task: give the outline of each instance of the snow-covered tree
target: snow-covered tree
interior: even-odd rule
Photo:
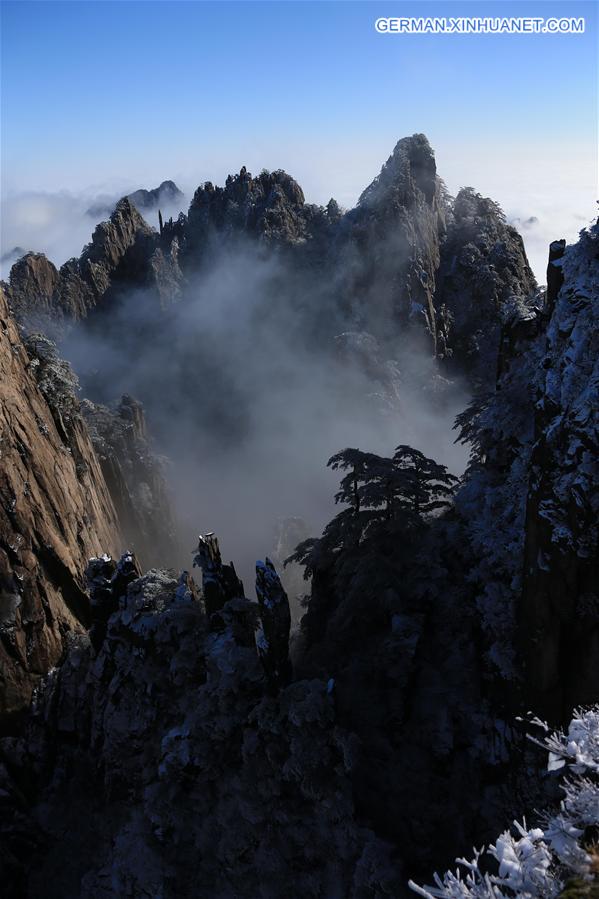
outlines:
[[[549,899],[559,894],[593,898],[599,894],[599,705],[575,711],[567,732],[552,732],[544,722],[534,719],[532,723],[545,730],[545,738],[533,740],[548,751],[548,771],[567,773],[561,785],[564,795],[558,811],[547,814],[538,827],[530,828],[514,821],[515,832],[506,829],[488,849],[474,850],[473,860],[457,859],[458,870],[435,876],[435,885],[422,887],[410,881],[410,888],[427,899]],[[495,861],[485,866],[486,858]]]

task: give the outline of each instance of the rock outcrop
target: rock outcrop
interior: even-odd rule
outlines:
[[[96,308],[104,314],[113,310],[125,291],[135,289],[146,292],[148,302],[154,301],[159,308],[177,298],[180,291],[178,281],[182,277],[177,260],[177,245],[172,242],[159,247],[159,234],[148,225],[128,198],[122,198],[107,222],[100,223],[94,230],[91,241],[84,249],[79,259],[71,259],[58,269],[42,254],[28,254],[13,265],[5,290],[12,310],[21,324],[29,330],[42,330],[59,337],[73,323],[87,318]]]
[[[50,322],[50,327],[61,324],[65,312],[55,300],[60,278],[56,268],[44,254],[30,252],[24,255],[14,263],[10,271],[10,278],[6,293],[15,316],[31,330],[40,330]]]
[[[199,187],[192,200],[187,218],[186,239],[186,254],[197,258],[206,249],[215,234],[231,238],[246,236],[258,238],[268,244],[281,245],[301,244],[310,237],[313,217],[324,213],[317,208],[305,204],[304,194],[295,180],[284,171],[264,172],[254,178],[243,166],[238,175],[228,177],[224,187],[215,187],[210,181]]]
[[[531,707],[552,720],[563,720],[577,704],[596,702],[599,667],[599,294],[599,223],[582,233],[578,243],[565,249],[563,241],[552,243],[548,275],[548,326],[539,343],[543,354],[538,376],[534,421],[534,444],[531,456],[525,523],[525,545],[522,600],[518,610],[518,632],[524,638],[521,643]]]
[[[436,272],[439,265],[439,246],[445,227],[445,210],[433,152],[425,136],[420,133],[399,141],[379,175],[362,194],[356,208],[347,213],[340,224],[339,247],[344,295],[362,328],[387,342],[419,332],[427,336],[430,353],[435,355],[437,338],[436,316],[433,302]]]
[[[148,442],[144,412],[141,404],[127,394],[113,409],[85,400],[81,403],[81,413],[87,424],[93,445],[117,512],[121,530],[128,545],[134,550],[142,565],[165,563],[177,558],[177,543],[164,469],[164,461],[155,455]]]
[[[536,282],[527,260],[522,239],[514,227],[506,223],[505,217],[497,204],[468,188],[462,188],[451,207],[446,236],[442,245],[434,302],[443,337],[439,344],[439,355],[447,360],[449,370],[465,373],[477,389],[493,386],[495,375],[495,364],[502,322],[515,303],[531,305],[539,301],[536,291]]]
[[[89,556],[116,549],[121,541],[116,512],[97,459],[86,426],[78,410],[67,371],[48,355],[34,355],[26,349],[0,290],[0,718],[9,727],[9,717],[29,704],[33,688],[41,676],[60,661],[69,634],[80,633],[89,622],[89,607],[82,574]]]
[[[472,447],[472,461],[457,503],[466,523],[466,540],[478,559],[469,571],[488,644],[488,658],[509,683],[518,685],[512,695],[513,709],[526,705],[557,723],[565,720],[576,704],[597,701],[599,621],[597,614],[597,561],[599,546],[596,524],[599,472],[597,466],[597,225],[582,233],[578,244],[565,249],[561,241],[551,245],[550,269],[562,269],[548,276],[547,299],[542,309],[516,305],[502,327],[495,391],[480,394],[458,421]]]
[[[312,679],[272,688],[254,642],[247,639],[255,626],[256,604],[231,597],[219,611],[219,629],[213,630],[202,602],[184,576],[179,582],[166,571],[153,570],[131,583],[107,625],[105,638],[96,652],[85,635],[73,638],[65,663],[49,676],[28,726],[26,740],[3,740],[1,754],[11,769],[4,801],[15,811],[4,833],[4,884],[9,897],[12,882],[25,887],[21,895],[46,897],[119,895],[204,896],[298,897],[339,895],[366,898],[395,892],[399,885],[386,845],[357,820],[348,774],[355,762],[357,742],[336,723],[335,698],[325,682]],[[25,848],[18,840],[27,817],[38,821]],[[19,786],[36,772],[28,799],[20,799]],[[72,837],[64,841],[65,827]]]
[[[286,562],[293,553],[298,545],[310,537],[310,530],[307,524],[303,519],[296,517],[278,519],[275,525],[273,546],[269,555],[275,567],[280,574],[282,584],[289,599],[292,631],[297,629],[305,610],[302,604],[309,594],[309,584],[304,577],[304,568],[295,562]]]
[[[462,435],[473,447],[469,468],[453,498],[453,477],[438,494],[441,468],[432,463],[430,504],[421,496],[423,467],[392,470],[372,453],[371,495],[355,493],[354,517],[340,513],[329,544],[308,540],[312,589],[300,641],[289,659],[290,610],[285,590],[271,562],[257,563],[257,603],[246,598],[233,564],[223,564],[215,535],[200,537],[196,563],[202,570],[201,592],[188,574],[154,569],[140,577],[131,552],[117,562],[97,552],[86,571],[92,599],[92,635],[69,635],[67,657],[45,680],[22,734],[0,742],[0,801],[8,823],[0,828],[5,881],[24,896],[111,895],[298,897],[335,896],[363,899],[402,894],[407,879],[428,880],[432,863],[447,865],[466,845],[491,839],[504,820],[546,803],[545,784],[531,784],[530,772],[541,765],[515,723],[515,713],[531,708],[565,719],[567,704],[596,701],[599,634],[597,603],[596,339],[597,225],[559,258],[564,282],[543,309],[523,301],[505,305],[497,333],[494,387],[478,395],[458,420]],[[68,375],[42,344],[37,375],[57,438],[72,431]],[[144,433],[139,408],[129,400],[124,405],[134,433]],[[370,538],[363,541],[354,524],[358,512]],[[43,386],[56,369],[57,389]],[[353,482],[348,468],[343,503]],[[415,511],[424,503],[432,515]]]
[[[129,544],[145,564],[177,558],[177,543],[161,460],[152,453],[147,439],[142,405],[125,395],[114,411],[78,398],[78,381],[69,364],[60,358],[56,347],[45,335],[35,333],[22,337],[2,295],[0,344],[1,386],[0,458],[2,509],[0,540],[0,721],[9,726],[10,716],[28,705],[35,682],[61,659],[69,633],[78,633],[90,625],[90,608],[83,575],[88,559]]]

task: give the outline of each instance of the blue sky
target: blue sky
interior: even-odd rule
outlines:
[[[595,2],[425,2],[165,2],[6,2],[2,3],[2,196],[18,191],[99,190],[153,185],[170,176],[189,189],[205,179],[219,181],[245,163],[251,171],[282,166],[299,179],[309,200],[323,203],[332,195],[350,206],[384,161],[400,136],[425,131],[436,151],[439,170],[453,192],[466,183],[494,196],[512,216],[536,215],[548,228],[563,222],[563,231],[591,217],[597,192],[597,8]],[[390,15],[484,15],[585,16],[585,35],[380,35],[374,31],[374,19]]]

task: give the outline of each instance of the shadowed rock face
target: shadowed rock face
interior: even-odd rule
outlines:
[[[129,200],[139,209],[143,211],[156,209],[161,205],[169,205],[174,203],[183,199],[183,193],[172,180],[163,181],[157,188],[148,190],[144,189],[139,189],[128,195]]]
[[[492,201],[476,193],[470,188],[462,188],[452,205],[447,234],[442,246],[434,303],[442,323],[443,338],[439,346],[440,354],[448,360],[450,370],[464,372],[475,385],[483,388],[493,384],[496,372],[495,365],[502,321],[514,301],[526,302],[528,297],[535,301],[536,281],[528,264],[521,236],[513,227],[507,224],[500,208]]]
[[[312,595],[302,636],[289,667],[289,603],[272,564],[258,562],[258,604],[245,598],[232,565],[223,566],[214,536],[201,537],[197,561],[203,572],[202,596],[186,571],[177,581],[170,571],[152,570],[139,579],[130,553],[118,564],[96,557],[88,569],[95,615],[91,645],[86,635],[69,636],[65,662],[48,676],[21,736],[2,740],[0,778],[5,825],[0,860],[23,896],[38,897],[134,895],[241,897],[376,897],[404,895],[406,877],[428,878],[433,865],[446,865],[466,844],[485,841],[507,817],[542,805],[544,786],[530,786],[530,770],[544,762],[514,730],[514,713],[536,705],[562,715],[566,703],[596,700],[597,620],[590,586],[597,554],[593,414],[596,408],[595,331],[597,228],[563,254],[564,281],[552,311],[516,305],[500,330],[496,388],[461,419],[472,430],[474,458],[450,512],[412,533],[384,535],[362,558],[356,550],[339,568],[324,556],[313,565]],[[70,434],[68,391],[45,387],[62,430]],[[498,672],[501,636],[511,643],[513,668]],[[137,406],[125,400],[126,417],[138,435],[144,432]],[[519,646],[518,630],[534,647]],[[39,387],[47,381],[40,361]]]
[[[358,749],[355,739],[336,724],[335,697],[325,682],[314,679],[274,687],[270,665],[263,666],[252,635],[259,612],[257,604],[234,596],[209,619],[189,577],[176,580],[167,571],[154,570],[130,583],[117,611],[108,619],[105,640],[94,650],[85,635],[73,639],[65,663],[50,676],[29,723],[26,741],[5,741],[2,748],[12,773],[4,802],[14,812],[4,845],[4,858],[11,861],[13,876],[5,885],[21,880],[22,895],[67,896],[138,895],[231,897],[380,896],[388,889],[394,895],[400,883],[389,861],[389,850],[368,828],[357,823],[349,776]],[[18,797],[24,777],[37,797],[31,805]],[[91,574],[102,591],[104,561],[97,559]],[[262,578],[263,602],[282,599]],[[19,836],[28,827],[30,858],[25,858]],[[205,582],[215,575],[211,559],[203,558]],[[65,827],[73,835],[67,843],[61,836]]]
[[[27,253],[12,266],[10,274],[10,282],[6,292],[15,315],[22,321],[28,320],[34,329],[49,319],[55,316],[62,318],[66,310],[59,308],[55,301],[55,295],[60,281],[57,269],[44,254]],[[71,314],[75,311],[69,310]]]
[[[312,223],[316,208],[305,204],[303,192],[295,180],[283,171],[264,172],[255,178],[243,167],[238,175],[228,177],[224,188],[214,187],[210,181],[198,188],[192,200],[188,216],[186,234],[189,254],[201,253],[206,244],[216,231],[231,235],[240,233],[258,237],[265,242],[285,245],[302,243],[311,237]]]
[[[542,354],[534,415],[534,444],[526,508],[523,593],[519,611],[519,634],[527,636],[520,645],[526,664],[531,706],[553,721],[567,718],[573,706],[596,701],[599,666],[599,331],[597,325],[599,317],[599,223],[582,234],[578,244],[565,249],[561,241],[551,245],[549,270],[557,268],[559,275],[548,279],[549,322],[540,342]]]
[[[81,412],[88,426],[92,442],[116,509],[121,530],[129,546],[134,550],[142,565],[173,560],[179,555],[163,466],[163,461],[152,452],[146,432],[145,416],[142,405],[126,394],[113,410],[85,399],[81,404]]]
[[[597,227],[566,251],[554,246],[547,305],[538,307],[521,244],[492,203],[467,190],[451,206],[443,198],[429,145],[420,134],[401,143],[352,212],[308,208],[296,184],[279,172],[254,179],[243,172],[219,191],[206,185],[198,192],[192,229],[185,217],[154,236],[124,220],[100,231],[91,254],[110,275],[103,294],[99,277],[87,287],[110,300],[117,283],[139,283],[145,259],[183,247],[175,262],[183,276],[199,263],[210,234],[247,235],[304,265],[312,243],[339,303],[374,332],[384,319],[390,331],[381,338],[349,326],[336,342],[339,355],[357,355],[391,397],[397,374],[382,343],[417,331],[484,390],[460,419],[474,453],[452,509],[420,530],[384,534],[361,558],[354,550],[338,568],[323,556],[313,567],[310,605],[290,662],[288,647],[291,615],[285,589],[269,561],[258,564],[258,604],[247,599],[232,565],[223,565],[213,534],[200,541],[203,594],[188,575],[153,569],[140,578],[129,552],[116,564],[82,538],[80,552],[96,556],[86,570],[93,601],[91,642],[81,631],[77,610],[85,585],[65,591],[62,571],[35,532],[38,516],[60,551],[78,537],[76,484],[87,463],[102,478],[74,397],[71,376],[39,334],[28,337],[28,356],[9,318],[3,331],[2,382],[22,385],[16,414],[6,420],[11,435],[9,477],[0,487],[9,542],[0,542],[5,603],[15,622],[0,629],[0,647],[9,663],[22,650],[29,685],[29,619],[16,619],[25,603],[15,586],[23,571],[38,592],[40,671],[49,664],[50,648],[66,644],[65,662],[49,674],[21,734],[0,744],[0,861],[22,895],[102,897],[112,895],[206,896],[379,898],[402,895],[407,876],[426,879],[470,844],[480,844],[510,818],[542,804],[527,776],[540,760],[514,730],[514,713],[530,708],[558,719],[569,717],[571,705],[596,699],[599,636],[597,606],[596,337]],[[135,401],[125,397],[116,411],[84,403],[95,449],[123,521],[134,517],[149,549],[160,537],[135,490],[136,479],[151,486],[155,471],[146,459],[143,414]],[[37,432],[36,403],[45,411],[53,462],[67,448],[57,481],[67,489],[55,498],[46,457],[28,462],[25,435]],[[40,467],[44,480],[36,505],[19,485]],[[14,546],[22,533],[31,536],[35,578]],[[382,320],[372,308],[378,275],[385,305]],[[279,536],[280,555],[289,531],[302,534],[302,523],[289,522]],[[59,582],[54,603],[47,599],[52,577]],[[47,614],[64,622],[53,630]]]
[[[415,330],[427,335],[430,355],[436,352],[436,318],[433,300],[435,285],[435,273],[439,264],[439,244],[444,231],[445,212],[441,198],[433,151],[424,135],[418,134],[400,140],[379,175],[363,193],[356,208],[347,214],[341,226],[341,252],[349,274],[344,286],[364,323],[364,329],[387,341]]]
[[[0,290],[0,717],[16,712],[28,704],[32,690],[39,677],[60,660],[68,633],[80,633],[88,621],[88,604],[82,575],[88,556],[116,549],[121,541],[116,513],[77,403],[70,392],[72,385],[62,379],[64,373],[28,354]]]

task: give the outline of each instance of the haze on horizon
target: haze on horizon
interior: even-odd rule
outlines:
[[[206,179],[218,184],[245,164],[250,171],[284,168],[301,184],[308,202],[325,203],[333,195],[343,207],[352,207],[391,152],[399,137],[424,131],[435,150],[438,170],[453,195],[466,184],[497,201],[522,233],[537,279],[544,281],[548,241],[562,236],[571,241],[594,216],[597,193],[597,113],[596,8],[593,2],[570,2],[563,10],[552,2],[426,2],[426,15],[583,15],[587,21],[584,35],[377,35],[374,18],[386,14],[423,15],[423,4],[266,2],[43,2],[3,0],[2,5],[2,254],[16,246],[45,251],[58,263],[79,252],[92,233],[94,221],[80,218],[89,199],[101,194],[121,194],[173,178],[189,196]]]

